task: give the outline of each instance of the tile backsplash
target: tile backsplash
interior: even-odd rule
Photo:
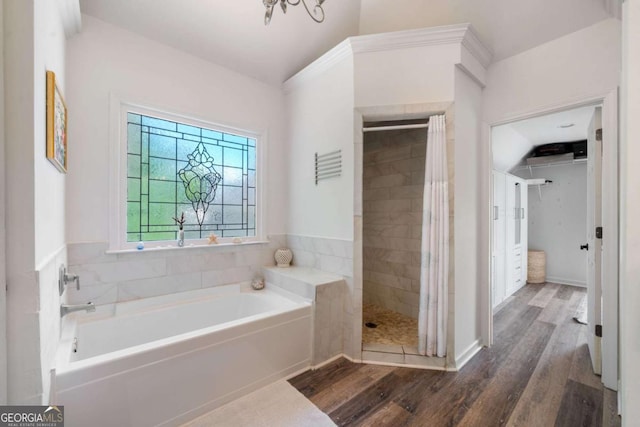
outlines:
[[[271,235],[268,243],[243,244],[214,247],[188,248],[172,250],[148,250],[111,254],[107,254],[108,242],[82,243],[72,243],[68,245],[68,260],[70,273],[79,275],[81,283],[80,290],[68,287],[68,302],[73,303],[83,303],[91,301],[98,305],[124,301],[234,283],[251,280],[254,276],[262,274],[262,267],[274,265],[273,255],[276,249],[287,244],[285,235]]]
[[[294,257],[292,264],[298,266],[315,268],[324,271],[350,277],[353,277],[353,242],[346,240],[317,237],[297,235],[287,235],[287,245],[293,251]]]

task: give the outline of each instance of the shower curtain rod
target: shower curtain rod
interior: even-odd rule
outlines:
[[[428,123],[424,123],[420,124],[413,124],[401,125],[381,126],[367,127],[363,127],[363,132],[382,131],[392,130],[411,129],[428,128]]]

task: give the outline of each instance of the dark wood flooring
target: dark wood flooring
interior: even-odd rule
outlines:
[[[494,345],[481,351],[457,373],[352,363],[343,358],[314,371],[306,371],[289,382],[340,426],[535,426],[620,426],[620,420],[616,413],[616,393],[603,388],[599,377],[592,373],[586,340],[586,326],[576,323],[572,318],[586,291],[582,288],[554,284],[526,285],[497,310],[494,316]]]

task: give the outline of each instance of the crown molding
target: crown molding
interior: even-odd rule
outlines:
[[[452,25],[384,33],[366,35],[351,37],[354,53],[376,52],[381,51],[425,46],[446,44],[461,43],[467,30],[468,24],[459,24],[457,25]]]
[[[397,49],[436,45],[461,43],[483,66],[487,68],[491,62],[493,55],[492,51],[484,45],[470,23],[452,25],[418,29],[353,37],[351,39],[354,53],[372,52]]]
[[[58,8],[63,25],[66,37],[69,38],[81,31],[81,13],[79,0],[57,0]]]
[[[478,35],[470,24],[467,24],[467,29],[463,38],[462,44],[480,63],[485,69],[488,68],[492,61],[493,57],[493,51],[483,44],[483,43]]]
[[[469,23],[409,30],[395,32],[356,36],[348,38],[303,69],[284,83],[283,88],[285,92],[289,92],[304,82],[309,80],[324,72],[346,57],[361,53],[383,51],[426,46],[456,44],[465,47],[472,56],[486,69],[491,62],[493,54],[482,42]]]
[[[352,56],[351,40],[347,38],[307,66],[290,78],[284,82],[282,86],[285,93],[292,91],[304,83],[316,77],[331,68],[336,64],[348,57]]]

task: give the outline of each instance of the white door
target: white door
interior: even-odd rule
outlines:
[[[505,275],[506,271],[505,261],[506,255],[505,249],[506,239],[506,182],[504,173],[493,171],[493,194],[492,249],[492,303],[494,308],[505,299],[506,289],[506,279]]]
[[[511,295],[526,283],[527,232],[526,212],[528,192],[526,181],[521,178],[507,174],[506,177],[506,242],[506,293],[505,297]]]
[[[596,139],[596,131],[602,128],[601,108],[597,107],[588,129],[587,152],[588,157],[587,164],[587,247],[581,246],[588,250],[587,275],[588,300],[587,309],[588,345],[594,372],[601,375],[602,354],[601,349],[601,338],[596,335],[596,326],[602,325],[602,288],[601,278],[602,240],[596,237],[596,227],[602,226],[602,206],[601,202],[602,180],[601,172],[602,160],[602,146],[601,137]]]
[[[506,271],[505,275],[506,283],[505,295],[507,296],[514,292],[516,286],[516,282],[519,277],[516,277],[516,268],[519,271],[518,265],[520,260],[518,249],[520,236],[516,231],[517,218],[520,216],[519,209],[516,213],[517,190],[515,176],[506,174],[506,230],[505,235],[506,239],[505,248]]]
[[[521,250],[522,254],[521,261],[521,283],[523,287],[526,284],[528,267],[528,185],[525,180],[521,180]]]

